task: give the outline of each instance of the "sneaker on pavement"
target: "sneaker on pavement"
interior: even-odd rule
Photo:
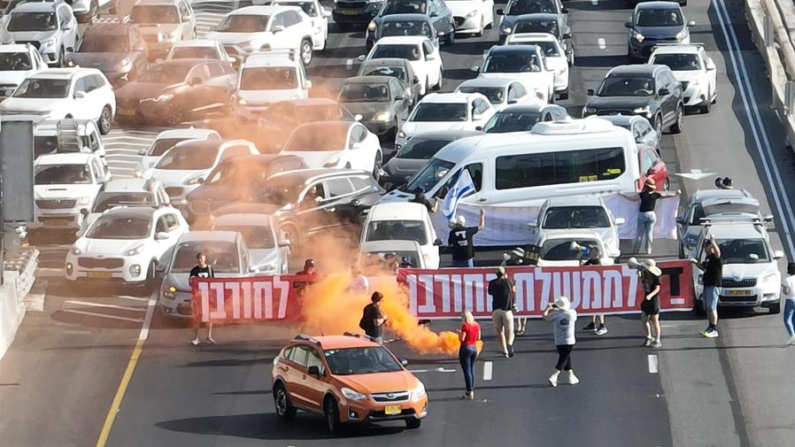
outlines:
[[[791,346],[795,345],[795,335],[792,335],[788,340],[787,345],[789,346]]]
[[[548,379],[552,387],[557,387],[558,383],[558,376],[557,374],[553,374],[553,375],[548,378],[550,379]]]
[[[569,371],[568,378],[568,383],[571,385],[575,385],[579,383],[580,381],[574,373],[573,371]]]
[[[592,331],[596,330],[595,324],[592,322],[583,328],[583,331]]]
[[[643,344],[641,345],[644,347],[650,347],[652,344],[653,339],[651,338],[646,338]]]
[[[200,344],[200,340],[197,338],[196,338],[192,340],[191,343],[194,346],[198,346]]]
[[[718,333],[716,329],[710,327],[700,333],[703,336],[707,338],[716,338],[718,337]]]
[[[604,326],[602,325],[596,330],[595,334],[600,336],[608,333],[608,329]]]
[[[474,400],[474,391],[473,391],[468,394],[468,400]]]
[[[660,348],[662,347],[662,343],[659,341],[656,340],[652,342],[651,345],[652,348]]]
[[[508,355],[510,358],[514,357],[514,350],[512,345],[508,345],[507,347],[508,351]]]
[[[216,344],[215,340],[210,337],[207,337],[206,342],[209,344],[214,345]]]

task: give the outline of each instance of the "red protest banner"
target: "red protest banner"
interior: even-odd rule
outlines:
[[[506,267],[507,276],[516,284],[516,303],[519,310],[518,315],[529,316],[540,316],[544,308],[558,296],[564,295],[570,298],[573,306],[581,315],[602,314],[621,314],[640,313],[640,304],[645,296],[636,270],[624,265],[591,267]],[[491,316],[491,297],[487,294],[488,282],[496,277],[492,268],[429,270],[405,269],[399,272],[399,280],[407,285],[410,292],[410,309],[412,314],[422,319],[437,319],[456,318],[465,309],[470,310],[474,316],[483,318]],[[691,264],[684,260],[658,263],[662,271],[660,301],[661,311],[686,311],[692,309],[694,291]]]
[[[192,281],[192,299],[193,319],[197,322],[230,323],[248,323],[274,321],[295,322],[301,321],[300,301],[294,285],[307,281],[295,276],[261,276],[242,278],[197,278]]]

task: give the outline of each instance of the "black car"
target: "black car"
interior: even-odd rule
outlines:
[[[596,97],[589,100],[583,110],[583,117],[593,115],[640,115],[648,119],[660,135],[665,128],[676,134],[683,132],[684,122],[683,91],[681,83],[675,79],[669,67],[662,65],[623,65],[612,69],[608,72],[597,91],[588,88],[587,95]]]
[[[296,246],[305,244],[308,240],[322,232],[326,235],[344,234],[348,236],[359,233],[365,212],[378,202],[384,192],[368,172],[345,169],[308,169],[277,174],[264,181],[254,201],[228,205],[214,210],[213,216],[235,213],[264,212],[275,216],[287,238]]]
[[[193,224],[197,222],[202,223],[202,217],[208,216],[216,209],[232,203],[253,201],[256,197],[264,181],[269,177],[277,173],[308,168],[300,157],[289,155],[242,155],[225,160],[214,169],[200,186],[188,194],[185,198],[186,204],[178,206],[189,221]]]
[[[385,76],[360,76],[346,79],[341,87],[338,99],[351,113],[362,116],[361,121],[372,133],[380,136],[385,135],[394,135],[408,114],[411,104],[411,99],[406,95],[406,90],[400,81],[393,77]]]
[[[425,36],[438,44],[437,38],[439,34],[434,25],[434,18],[421,14],[394,14],[381,17],[380,26],[372,26],[376,29],[370,33],[368,28],[367,48],[372,48],[374,42],[383,37],[394,36]]]
[[[455,23],[452,12],[447,6],[443,0],[386,0],[383,6],[378,13],[368,25],[366,38],[369,49],[376,40],[384,17],[397,14],[417,14],[429,17],[440,39],[451,46],[455,41]]]
[[[320,121],[355,121],[355,117],[342,105],[332,99],[324,98],[307,98],[309,99],[289,100],[276,102],[258,116],[258,124],[256,128],[256,136],[252,139],[263,153],[274,153],[279,151],[289,138],[295,128],[302,124]]]
[[[141,33],[136,27],[129,24],[115,23],[95,25],[87,29],[76,52],[66,54],[66,64],[99,69],[116,88],[128,81],[135,80],[148,69],[149,65],[148,59],[149,55],[147,45]]]
[[[676,3],[668,1],[652,1],[638,4],[635,8],[633,14],[625,24],[628,31],[628,55],[631,62],[645,62],[655,46],[661,43],[677,43],[686,44],[690,43],[690,34],[689,27],[696,25],[694,21],[686,21],[682,8]]]
[[[403,185],[415,174],[421,170],[434,155],[446,145],[461,138],[483,135],[481,132],[468,130],[448,130],[422,133],[418,134],[409,140],[382,168],[380,183],[389,189],[393,189]]]
[[[358,76],[387,76],[394,77],[401,81],[404,87],[408,89],[412,108],[419,100],[422,87],[417,76],[415,75],[413,70],[409,61],[405,59],[389,58],[373,59],[364,61],[359,69]]]
[[[484,126],[482,130],[486,133],[499,133],[522,132],[530,131],[536,123],[544,121],[558,121],[570,119],[566,108],[556,105],[524,104],[517,104],[508,106],[494,114]]]

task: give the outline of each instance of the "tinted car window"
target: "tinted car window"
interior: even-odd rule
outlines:
[[[497,157],[496,162],[495,186],[497,190],[550,185],[586,182],[613,179],[621,175],[625,169],[624,152],[622,148],[606,148],[599,149],[516,155]]]

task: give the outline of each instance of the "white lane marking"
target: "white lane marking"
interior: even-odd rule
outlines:
[[[658,359],[657,355],[653,354],[649,354],[648,357],[648,365],[649,373],[653,374],[657,374],[658,372]]]
[[[606,49],[606,42],[604,38],[598,38],[597,42],[598,44],[599,49]]]
[[[145,298],[126,296],[117,296],[114,298],[118,298],[136,301],[149,302],[149,298]]]
[[[493,374],[493,363],[492,361],[488,361],[484,363],[484,374],[483,379],[484,381],[488,381],[492,380]]]
[[[150,328],[159,294],[155,289],[150,296],[147,305],[147,312],[145,316],[143,325],[141,331],[139,335],[139,341],[143,341],[147,339],[149,334]]]
[[[71,309],[62,309],[63,312],[69,313],[89,316],[101,318],[105,318],[126,321],[139,323],[145,320],[138,318],[131,318],[105,314],[101,314],[90,312],[82,311]]]
[[[448,369],[441,367],[440,368],[430,369],[409,370],[409,372],[414,373],[426,373],[433,372],[448,373],[452,373],[456,371],[455,369]]]
[[[119,136],[106,137],[102,138],[102,142],[111,141],[119,141],[126,142],[130,140],[137,140],[151,143],[155,135],[152,136],[153,138],[149,138],[129,135],[121,135]]]
[[[718,16],[722,31],[729,50],[730,57],[737,80],[740,85],[739,89],[745,109],[748,115],[758,154],[762,161],[766,177],[772,190],[775,203],[779,213],[778,220],[783,228],[785,236],[791,255],[795,254],[795,245],[790,230],[790,223],[795,221],[795,216],[785,193],[786,189],[784,185],[767,136],[767,131],[762,121],[756,101],[749,101],[748,97],[755,98],[754,90],[750,82],[743,58],[736,54],[740,48],[739,42],[733,28],[726,25],[726,21],[731,23],[729,15],[723,0],[711,0],[718,12]],[[788,216],[784,216],[781,202],[784,203]],[[774,175],[771,177],[771,164]]]
[[[92,307],[105,308],[121,310],[137,312],[144,312],[147,310],[143,307],[135,307],[114,305],[101,303],[96,303],[74,300],[68,300],[64,303]]]

